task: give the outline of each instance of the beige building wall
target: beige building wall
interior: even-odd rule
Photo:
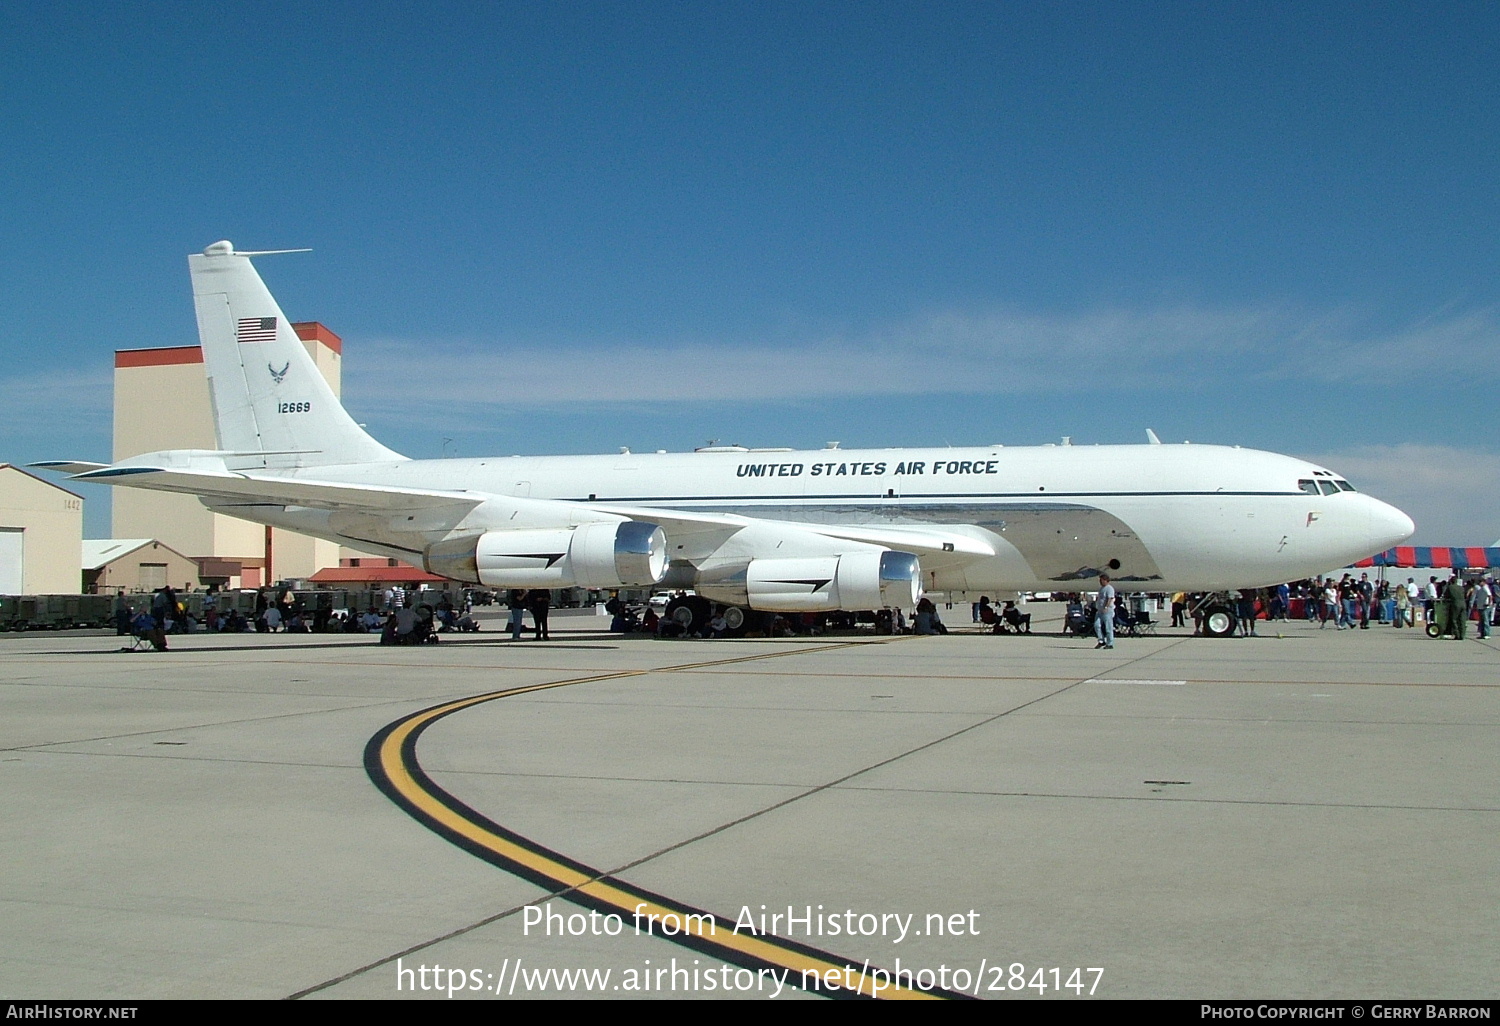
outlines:
[[[19,577],[19,594],[78,594],[81,587],[82,497],[7,464],[0,464],[0,529],[6,536],[0,543],[8,561],[3,575],[7,582],[14,576]],[[8,560],[19,557],[20,573],[16,575]]]
[[[171,448],[217,448],[201,352],[197,347],[117,352],[115,367],[112,457],[115,461],[145,452]],[[112,490],[111,535],[117,538],[156,538],[183,553],[195,556],[216,554],[221,522],[233,519],[209,513],[195,497],[122,488]],[[254,554],[259,543],[253,526],[237,521],[249,529],[234,550]]]
[[[274,579],[307,578],[320,569],[339,565],[340,546],[274,527],[268,534],[265,526],[208,511],[195,497],[120,487],[113,489],[111,532],[116,537],[152,537],[193,558],[212,557],[242,562],[248,571],[240,580],[246,586],[269,583],[256,568],[263,568],[269,558]],[[194,346],[115,352],[114,460],[163,449],[218,448],[201,348]],[[341,340],[320,323],[293,324],[311,357],[337,397],[341,392]]]

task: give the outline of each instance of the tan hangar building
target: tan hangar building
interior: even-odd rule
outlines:
[[[151,592],[168,585],[183,591],[192,591],[199,587],[200,564],[152,539],[89,539],[82,542],[82,564],[83,592],[90,594],[122,594]]]
[[[54,594],[76,594],[80,587],[80,551],[83,529],[83,500],[79,495],[8,464],[0,464],[0,594],[19,595]]]

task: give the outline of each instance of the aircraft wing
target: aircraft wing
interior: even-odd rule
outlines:
[[[931,556],[963,562],[962,556],[983,558],[995,555],[994,547],[980,539],[959,531],[917,526],[870,527],[838,526],[755,518],[738,514],[689,511],[615,504],[591,504],[588,508],[662,526],[669,535],[696,534],[721,531],[727,535],[752,524],[772,524],[833,539],[842,539],[909,552],[919,556]]]
[[[221,453],[181,451],[136,457],[111,465],[73,461],[50,461],[32,466],[73,472],[72,480],[129,486],[198,496],[212,505],[267,504],[376,516],[437,509],[449,510],[440,519],[455,526],[472,510],[482,505],[498,514],[492,530],[550,525],[568,527],[593,520],[632,520],[659,525],[673,541],[675,552],[699,556],[710,553],[743,529],[754,527],[888,548],[949,565],[993,556],[996,550],[977,532],[920,525],[862,526],[829,525],[751,517],[742,514],[498,495],[482,491],[414,488],[329,480],[225,468]]]

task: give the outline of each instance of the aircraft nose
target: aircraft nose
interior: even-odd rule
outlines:
[[[1399,544],[1412,536],[1415,531],[1415,524],[1409,516],[1400,510],[1386,503],[1372,499],[1370,513],[1370,546],[1378,551],[1383,551]]]

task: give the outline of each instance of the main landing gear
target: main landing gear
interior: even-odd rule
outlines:
[[[712,604],[709,599],[699,596],[679,596],[670,601],[665,610],[665,618],[679,624],[686,635],[706,633],[712,616]]]
[[[1202,636],[1216,638],[1230,637],[1234,635],[1238,624],[1238,619],[1228,595],[1223,592],[1205,594],[1193,611],[1195,615],[1201,617]]]
[[[667,605],[664,614],[665,618],[681,626],[683,635],[696,635],[705,637],[709,636],[709,625],[717,608],[725,623],[724,637],[741,638],[749,631],[768,630],[775,614],[758,611],[739,605],[717,605],[708,599],[700,596],[680,596],[672,599]]]

